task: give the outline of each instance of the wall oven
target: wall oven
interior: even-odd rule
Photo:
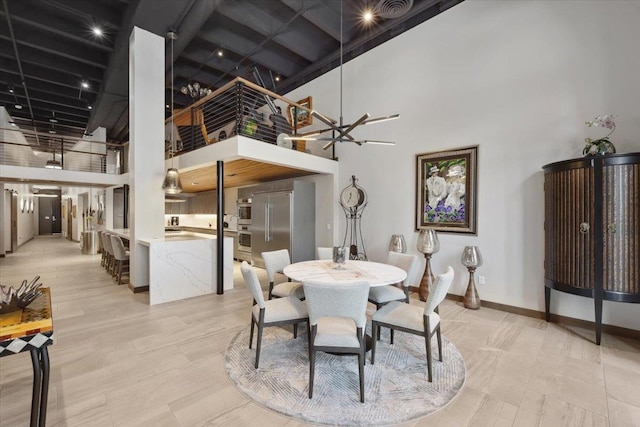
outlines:
[[[238,225],[251,225],[251,206],[252,198],[245,198],[237,200],[238,218]]]
[[[238,225],[238,237],[237,250],[238,254],[237,259],[251,262],[251,233],[249,229],[249,225]]]

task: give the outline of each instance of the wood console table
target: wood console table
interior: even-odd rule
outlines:
[[[0,315],[0,357],[7,356],[30,351],[34,374],[32,397],[30,427],[38,426],[44,427],[46,423],[46,417],[49,377],[49,360],[47,346],[53,344],[53,323],[52,318],[50,292],[49,288],[42,288],[43,294],[24,309],[9,313]]]

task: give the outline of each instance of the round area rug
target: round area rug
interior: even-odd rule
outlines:
[[[293,339],[292,328],[269,327],[264,329],[259,369],[254,369],[257,328],[254,337],[253,349],[248,349],[250,328],[243,329],[232,340],[225,355],[225,367],[229,378],[242,393],[260,405],[296,420],[318,425],[355,426],[381,426],[402,423],[427,415],[445,406],[460,392],[465,380],[465,366],[461,353],[443,336],[443,363],[437,359],[437,339],[433,338],[432,343],[434,359],[432,384],[428,382],[425,346],[423,337],[396,331],[393,345],[389,345],[389,330],[384,328],[381,339],[376,345],[376,365],[370,364],[370,352],[366,354],[365,377],[365,403],[360,403],[357,356],[340,356],[317,352],[313,399],[308,398],[309,367],[306,325],[300,325],[298,339]]]

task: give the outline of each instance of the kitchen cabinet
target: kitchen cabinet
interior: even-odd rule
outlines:
[[[187,203],[185,202],[166,202],[165,200],[165,214],[168,215],[172,215],[187,214]]]
[[[640,153],[588,157],[558,162],[544,166],[545,212],[545,307],[547,322],[550,316],[550,299],[551,289],[594,299],[596,334],[596,343],[600,345],[603,300],[633,303],[640,303]]]
[[[187,203],[188,207],[188,214],[217,214],[217,190],[208,191],[196,193],[194,197],[189,198]]]

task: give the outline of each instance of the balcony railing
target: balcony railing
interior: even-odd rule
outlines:
[[[125,159],[125,146],[69,137],[48,135],[20,129],[8,128],[0,128],[0,164],[5,165],[58,169],[88,172],[116,174],[124,173]]]
[[[246,80],[238,77],[187,108],[174,112],[174,117],[165,120],[165,147],[166,157],[170,156],[172,127],[172,119],[176,155],[197,149],[237,135],[241,135],[271,144],[279,144],[305,152],[304,142],[278,139],[280,134],[296,135],[295,127],[288,118],[288,109],[292,107],[311,113],[309,109]]]

